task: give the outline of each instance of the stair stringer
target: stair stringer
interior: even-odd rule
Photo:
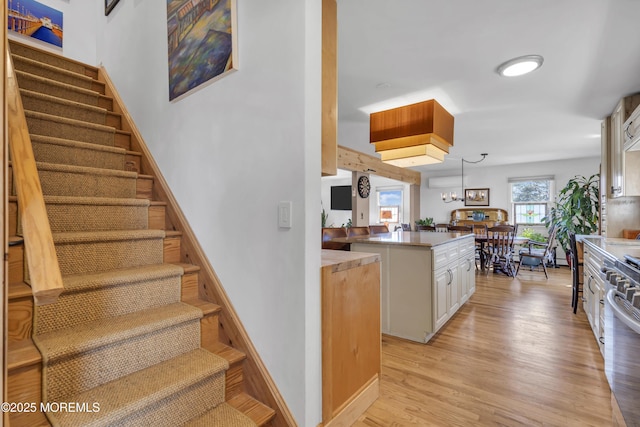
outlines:
[[[105,68],[100,66],[97,80],[105,83],[105,95],[114,98],[113,111],[122,115],[122,130],[131,132],[131,150],[142,153],[139,173],[153,176],[153,200],[166,202],[166,230],[174,230],[182,232],[181,247],[181,262],[200,266],[198,289],[199,298],[219,305],[221,309],[219,316],[219,338],[221,342],[245,353],[246,357],[243,365],[244,377],[244,385],[250,395],[274,409],[276,414],[270,424],[274,427],[295,427],[297,423],[285,402],[247,333],[228,296],[182,211],[145,142],[125,106]]]

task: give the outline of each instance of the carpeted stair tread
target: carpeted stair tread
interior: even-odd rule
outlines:
[[[228,404],[224,403],[219,405],[215,408],[200,416],[191,420],[182,426],[185,427],[209,427],[213,426],[236,427],[254,427],[258,424],[255,423],[248,417]]]
[[[180,301],[181,282],[183,271],[182,267],[171,264],[159,264],[139,267],[113,270],[99,273],[70,275],[63,277],[64,290],[55,303],[35,307],[34,324],[34,334],[43,334],[104,318],[120,316],[140,310],[176,303]]]
[[[201,310],[181,302],[140,311],[112,318],[102,319],[44,334],[32,336],[42,355],[43,367],[43,400],[48,401],[65,401],[70,396],[80,393],[196,349],[200,347],[200,324],[202,316]]]
[[[147,199],[134,199],[118,198],[96,197],[86,197],[64,196],[44,196],[45,204],[66,204],[85,205],[108,206],[133,206],[148,207],[152,203]]]
[[[36,161],[45,163],[66,164],[104,169],[125,170],[125,158],[127,151],[122,148],[102,145],[41,135],[32,134],[31,138]]]
[[[157,279],[168,276],[181,276],[185,270],[181,266],[173,264],[160,264],[156,265],[142,266],[138,267],[114,270],[98,273],[82,275],[68,275],[63,278],[65,290],[64,293],[71,292],[78,292],[110,286],[116,286],[128,282],[132,282]]]
[[[136,197],[151,197],[148,187],[152,177],[129,171],[144,163],[122,147],[130,148],[130,133],[119,130],[123,125],[122,117],[114,113],[114,99],[105,95],[105,84],[98,79],[99,70],[49,53],[17,44],[12,52],[17,76],[64,285],[64,290],[56,302],[50,305],[33,307],[33,338],[42,372],[41,397],[44,402],[99,402],[99,412],[50,412],[47,417],[53,426],[143,426],[216,425],[234,427],[264,425],[274,417],[270,410],[253,399],[238,403],[237,389],[233,388],[236,402],[225,402],[226,383],[225,374],[231,363],[235,377],[242,381],[241,364],[245,354],[220,343],[217,348],[208,340],[216,336],[200,330],[218,326],[216,320],[220,307],[205,301],[181,301],[185,267],[166,263],[164,259],[175,260],[178,232],[148,229],[151,201]],[[185,286],[194,286],[198,275],[190,273]],[[161,208],[150,212],[161,216]]]
[[[48,415],[54,426],[63,425],[91,427],[96,426],[141,426],[146,425],[175,427],[189,420],[224,402],[224,371],[229,368],[224,360],[202,349],[197,349],[174,358],[79,394],[69,397],[69,401],[80,402],[100,402],[100,412],[62,412]],[[213,379],[222,380],[222,390],[211,392],[212,386],[205,387]],[[218,424],[223,427],[228,424]]]
[[[60,82],[40,76],[20,71],[16,69],[15,71],[19,87],[30,90],[51,95],[57,97],[71,100],[90,105],[98,105],[101,94],[95,91]]]
[[[115,176],[129,178],[137,178],[138,174],[135,172],[119,170],[114,170],[99,168],[95,168],[71,165],[63,164],[56,164],[44,162],[36,162],[37,170],[52,170],[69,173],[81,173],[89,175],[96,175]]]
[[[164,240],[165,232],[161,230],[116,230],[112,231],[78,232],[70,232],[52,233],[61,273],[65,275],[78,274],[87,274],[124,268],[163,263],[164,255]]]
[[[93,74],[97,74],[97,68],[95,67],[73,61],[55,54],[44,51],[22,43],[17,42],[13,40],[8,40],[11,52],[13,54],[28,58],[60,68],[61,68],[80,74],[86,74],[86,70],[92,70]]]
[[[51,228],[53,232],[98,231],[121,230],[136,230],[148,228],[148,215],[150,203],[149,199],[137,199],[63,196],[45,196],[44,198]]]
[[[34,335],[34,339],[43,356],[45,362],[52,363],[58,360],[95,349],[109,344],[147,334],[176,324],[202,318],[202,311],[188,304],[178,302],[173,304],[157,307],[107,319],[102,319],[75,326],[75,327],[43,334]]]
[[[61,164],[41,162],[36,163],[44,195],[73,196],[126,198],[136,198],[137,193],[136,184],[138,176],[136,172]]]
[[[58,81],[62,83],[73,85],[85,89],[91,89],[93,85],[94,79],[85,75],[38,61],[13,53],[12,57],[15,68],[22,71],[41,76]]]
[[[102,125],[106,125],[107,110],[99,107],[81,103],[25,89],[20,90],[24,109],[39,112],[56,116],[69,118],[85,122],[89,122]]]
[[[24,112],[30,134],[42,135],[85,142],[90,142],[96,144],[111,146],[115,146],[115,139],[116,129],[113,127],[67,118],[25,109]]]
[[[54,244],[79,243],[91,243],[100,241],[101,242],[125,241],[135,239],[163,239],[166,234],[164,230],[112,230],[108,231],[84,232],[67,232],[53,233]]]

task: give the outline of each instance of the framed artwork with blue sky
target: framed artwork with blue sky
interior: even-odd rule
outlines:
[[[7,18],[8,30],[23,37],[27,37],[62,48],[63,44],[63,13],[60,11],[33,0],[8,0],[7,5]]]

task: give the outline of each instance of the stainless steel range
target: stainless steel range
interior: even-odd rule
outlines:
[[[623,259],[619,259],[613,263],[606,259],[602,271],[605,276],[607,287],[604,304],[605,308],[605,340],[604,345],[605,373],[619,406],[627,427],[640,426],[640,259],[625,255]]]

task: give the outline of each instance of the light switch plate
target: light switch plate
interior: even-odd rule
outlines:
[[[292,228],[292,201],[281,201],[278,205],[278,226],[281,228]]]

